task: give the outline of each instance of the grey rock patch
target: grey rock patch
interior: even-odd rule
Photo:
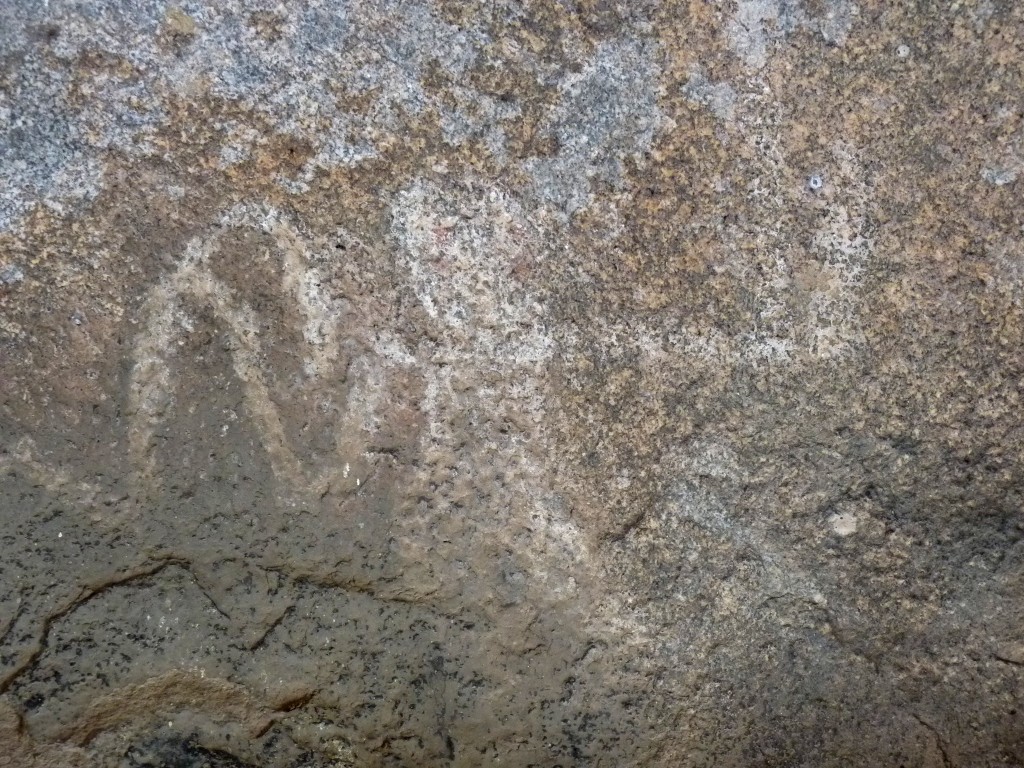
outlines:
[[[737,97],[734,89],[727,83],[713,83],[700,73],[692,73],[683,88],[683,94],[691,101],[709,108],[718,119],[727,122],[733,119]]]
[[[1013,183],[1018,177],[1018,169],[1014,167],[1004,166],[984,168],[981,172],[981,177],[987,182],[996,186],[1004,186]]]
[[[96,198],[102,188],[105,153],[114,151],[138,158],[160,154],[152,139],[168,119],[167,105],[208,86],[210,94],[265,115],[277,132],[309,141],[315,153],[293,178],[280,181],[291,193],[304,191],[318,170],[351,166],[375,157],[378,135],[401,132],[406,115],[420,115],[431,101],[420,82],[428,66],[436,65],[457,78],[471,66],[487,38],[478,30],[458,28],[438,18],[427,5],[405,2],[358,2],[341,5],[320,1],[293,6],[235,1],[221,3],[190,2],[168,9],[161,3],[126,4],[110,0],[85,5],[59,0],[45,4],[16,2],[7,6],[0,54],[18,62],[0,80],[0,231],[9,230],[39,203],[55,209]],[[224,167],[243,161],[260,141],[260,134],[226,126],[226,141],[220,157]],[[467,130],[457,128],[479,95],[463,88],[458,112],[448,114],[448,133],[456,143]],[[86,54],[104,56],[127,65],[108,72],[75,71],[76,62]],[[497,111],[472,129],[483,134],[497,121],[514,117],[516,109]],[[370,108],[358,113],[348,107],[349,95],[373,94]],[[46,47],[35,43],[32,30],[44,27],[60,30]],[[76,90],[89,96],[81,104],[73,98]],[[168,50],[165,35],[173,36],[175,49]]]
[[[623,183],[624,161],[628,158],[639,159],[650,146],[664,118],[658,104],[658,68],[653,47],[631,39],[602,43],[592,59],[582,72],[568,76],[561,84],[562,100],[545,126],[544,133],[558,140],[559,150],[554,157],[529,159],[524,166],[534,179],[533,194],[543,203],[554,205],[569,216],[590,204],[592,180],[600,180],[617,187]]]
[[[0,121],[0,231],[5,230],[38,204],[57,206],[68,199],[89,200],[98,194],[101,169],[88,144],[85,125],[68,117],[67,91],[68,79],[64,74],[53,71],[38,62],[27,62],[0,80],[0,107],[3,117]]]
[[[826,42],[832,45],[840,45],[845,41],[857,12],[856,6],[849,0],[828,0],[823,14],[816,16],[808,12],[799,0],[739,0],[736,13],[728,24],[726,34],[731,48],[750,69],[761,69],[766,65],[772,48],[798,29],[803,28],[819,33]]]
[[[24,272],[18,265],[13,264],[0,268],[0,283],[8,286],[13,285],[24,280]]]
[[[501,164],[507,163],[507,153],[505,147],[505,131],[503,125],[520,117],[523,111],[516,102],[503,102],[465,87],[452,88],[452,94],[455,98],[457,106],[453,108],[441,108],[441,129],[445,141],[452,146],[459,146],[472,139],[481,139],[494,158]]]

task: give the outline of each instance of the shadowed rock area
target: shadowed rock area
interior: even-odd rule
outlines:
[[[888,3],[871,0],[540,0],[529,2],[187,0],[0,2],[0,765],[15,768],[377,768],[404,766],[561,766],[978,768],[1024,766],[1024,211],[1024,4],[1000,0]]]

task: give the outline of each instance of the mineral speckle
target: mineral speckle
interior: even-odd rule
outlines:
[[[1024,431],[1024,219],[1021,212],[1024,6],[1003,1],[916,5],[836,0],[495,2],[12,1],[0,6],[0,764],[17,768],[447,766],[1024,766]]]

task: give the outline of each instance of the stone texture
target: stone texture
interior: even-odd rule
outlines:
[[[19,766],[999,766],[1024,766],[1024,431],[1020,421],[1024,333],[1024,219],[1018,197],[1024,165],[1024,5],[993,0],[904,4],[843,0],[432,2],[312,0],[306,3],[16,0],[0,4],[0,737],[0,765]]]

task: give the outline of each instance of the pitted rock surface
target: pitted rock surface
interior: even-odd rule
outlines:
[[[442,766],[1024,766],[1024,213],[1024,5],[993,0],[921,5],[844,0],[442,2],[393,0],[8,2],[0,13],[0,766],[35,768]]]

